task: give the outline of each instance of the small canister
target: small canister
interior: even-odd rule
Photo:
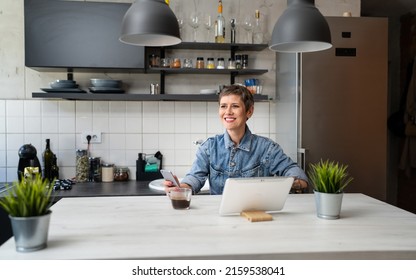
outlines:
[[[150,94],[154,95],[159,93],[159,84],[155,83],[151,83],[150,86]]]
[[[119,167],[115,167],[114,174],[114,181],[128,181],[129,179],[129,169],[128,167],[124,167],[118,166]]]
[[[149,67],[159,67],[160,65],[160,60],[159,56],[158,56],[154,54],[153,54],[149,56]]]
[[[113,182],[114,178],[114,164],[112,164],[106,163],[108,164],[103,164],[101,170],[102,168],[102,182]]]
[[[220,69],[225,69],[225,65],[224,58],[218,58],[217,61],[217,67],[215,68]]]
[[[214,58],[209,58],[208,57],[207,62],[206,68],[209,69],[215,69],[215,67]]]
[[[243,54],[242,57],[242,69],[247,69],[248,67],[248,56],[247,54]]]
[[[89,172],[88,181],[93,182],[101,182],[102,179],[101,174],[101,168],[100,157],[89,157]]]
[[[174,58],[171,63],[171,68],[181,68],[181,60],[178,58]]]
[[[235,65],[236,69],[242,69],[242,66],[241,55],[235,55]]]
[[[197,69],[201,69],[205,68],[204,63],[204,58],[202,57],[197,57],[196,67]]]

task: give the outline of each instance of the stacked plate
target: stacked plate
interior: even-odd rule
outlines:
[[[121,87],[122,84],[120,80],[102,79],[91,79],[91,87],[89,87],[90,92],[95,93],[124,93],[124,91]]]
[[[50,83],[50,88],[42,88],[43,91],[50,92],[86,92],[80,89],[79,90],[79,86],[75,81],[71,80],[57,80],[55,81]]]

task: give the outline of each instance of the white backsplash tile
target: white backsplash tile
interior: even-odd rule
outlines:
[[[41,130],[42,124],[41,117],[37,116],[38,117],[32,116],[30,117],[25,117],[24,120],[24,132],[27,133],[39,133]]]
[[[6,117],[0,117],[0,133],[6,133]]]
[[[75,121],[75,117],[60,117],[58,121],[59,131],[59,133],[74,133],[76,132]]]
[[[8,117],[6,120],[6,132],[9,133],[23,133],[24,131],[24,119],[22,116],[18,117],[12,116],[13,117]]]
[[[42,117],[53,117],[57,118],[58,116],[58,112],[59,108],[58,105],[58,101],[48,100],[44,100],[42,103],[41,114],[42,112]]]
[[[22,117],[24,109],[24,101],[22,100],[8,100],[6,106],[6,110],[5,110],[7,118],[8,117],[18,117],[18,116]]]
[[[126,119],[121,117],[110,117],[109,120],[109,133],[125,133],[126,131]]]
[[[41,111],[42,105],[40,100],[25,100],[24,103],[24,116],[27,117],[41,117]]]
[[[126,133],[141,133],[142,131],[142,119],[139,115],[138,117],[127,117],[125,120],[125,129]]]

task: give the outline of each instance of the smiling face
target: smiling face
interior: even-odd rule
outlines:
[[[219,107],[219,116],[222,122],[222,123],[229,133],[244,133],[247,120],[252,116],[253,110],[253,105],[247,110],[244,103],[239,95],[234,94],[230,94],[221,97]]]

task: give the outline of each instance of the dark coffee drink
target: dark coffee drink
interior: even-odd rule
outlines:
[[[190,205],[190,201],[181,199],[171,199],[173,208],[176,209],[188,209]]]

